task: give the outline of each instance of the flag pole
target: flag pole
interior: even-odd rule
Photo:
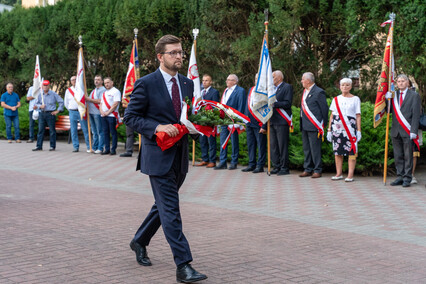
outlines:
[[[271,161],[270,142],[270,120],[268,120],[267,125],[267,156],[268,164],[267,173],[269,177],[271,174]],[[268,23],[269,25],[268,18],[269,11],[267,9],[264,10],[265,18],[265,23],[264,21],[265,29],[265,33],[266,43],[269,49],[268,32]]]
[[[194,29],[192,30],[193,34],[194,40],[193,46],[194,44],[194,54],[196,58],[196,39],[198,35],[199,31],[198,29]],[[194,139],[193,138],[192,149],[192,166],[195,166],[195,152],[196,144]]]
[[[392,33],[390,39],[390,52],[389,56],[388,77],[388,91],[391,91],[394,97],[394,90],[392,90],[391,85],[392,87],[393,69],[392,67],[394,63],[393,60],[393,31],[395,16],[394,12],[389,15],[391,22],[390,32]],[[383,182],[385,186],[386,184],[387,172],[388,152],[389,136],[389,132],[390,110],[391,100],[392,99],[388,98],[388,103],[386,127],[385,145],[384,164],[384,169]]]
[[[87,122],[88,126],[88,132],[89,138],[90,152],[92,152],[92,143],[91,134],[90,115],[88,109],[88,105],[89,104],[85,103],[86,113]],[[83,46],[82,38],[81,34],[78,38],[79,40],[80,49],[79,50],[79,54],[81,51],[82,58],[83,70],[85,70],[84,66],[85,62],[84,58],[83,49],[82,44]],[[84,71],[83,82],[84,80],[84,92],[83,97],[86,97],[87,95],[87,89],[85,73]],[[78,73],[78,65],[77,63],[77,75]]]
[[[136,28],[134,28],[134,33],[135,37],[134,42],[135,40],[135,46],[136,50],[138,50],[137,37],[138,33],[138,29]],[[139,65],[135,66],[135,73],[136,79],[137,81],[140,77],[140,74]],[[140,133],[138,134],[139,142],[139,151],[140,153],[141,145],[141,140],[142,138]],[[132,52],[134,52],[133,49]]]

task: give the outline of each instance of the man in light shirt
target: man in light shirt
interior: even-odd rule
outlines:
[[[104,138],[104,150],[100,155],[116,155],[117,141],[117,132],[116,128],[119,122],[118,109],[119,104],[121,101],[121,93],[118,89],[114,87],[114,83],[110,77],[106,77],[104,80],[104,83],[106,90],[103,94],[101,100],[100,111],[102,124],[103,128]],[[112,145],[109,144],[111,140]]]
[[[76,80],[76,76],[71,76],[70,81],[72,86],[66,90],[64,98],[64,106],[68,109],[69,113],[70,123],[70,128],[71,136],[73,147],[73,152],[79,152],[78,124],[80,123],[84,136],[87,148],[87,152],[90,153],[90,147],[88,133],[88,127],[86,118],[81,119],[80,113],[78,109],[78,104],[75,98],[76,88],[75,89]]]
[[[95,89],[93,89],[89,96],[85,98],[88,103],[89,113],[90,118],[91,130],[93,138],[92,150],[93,150],[95,154],[99,154],[103,152],[104,146],[104,137],[102,124],[101,119],[100,110],[99,110],[102,97],[103,94],[106,90],[103,84],[102,75],[96,75],[94,79]]]

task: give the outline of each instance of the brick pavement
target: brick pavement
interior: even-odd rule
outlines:
[[[296,171],[289,176],[279,177],[225,170],[220,171],[192,167],[180,194],[185,233],[190,242],[194,258],[194,267],[208,275],[209,279],[201,283],[426,283],[426,195],[424,170],[418,172],[419,185],[406,189],[383,186],[380,177],[356,177],[355,183],[331,182],[329,174],[320,179],[299,178]],[[175,283],[175,269],[170,250],[160,229],[148,248],[153,267],[142,267],[137,264],[128,246],[129,241],[152,204],[153,198],[147,177],[134,171],[137,157],[99,156],[83,152],[71,153],[72,146],[62,142],[58,142],[57,151],[32,152],[33,144],[10,144],[0,140],[0,283]]]

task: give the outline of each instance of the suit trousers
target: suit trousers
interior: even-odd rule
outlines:
[[[239,138],[238,133],[235,129],[235,131],[231,136],[232,150],[231,161],[231,165],[237,165],[238,163],[239,151]],[[221,147],[224,143],[229,134],[228,126],[221,126],[220,139]],[[227,164],[227,151],[229,144],[229,142],[227,146],[224,150],[222,147],[220,149],[220,165]]]
[[[270,133],[271,155],[271,160],[273,164],[274,168],[285,170],[289,171],[289,154],[288,150],[289,144],[289,125],[282,125],[270,124]]]
[[[179,196],[178,192],[185,179],[186,175],[181,173],[180,168],[181,168],[182,150],[178,148],[170,171],[165,176],[149,176],[153,193],[154,194],[155,202],[147,216],[134,236],[134,241],[143,246],[148,246],[152,237],[154,236],[160,226],[162,226],[165,236],[171,248],[174,258],[175,264],[178,265],[192,261],[192,257],[188,241],[184,235],[182,229],[182,223],[179,204]]]
[[[134,135],[134,130],[131,128],[127,126],[126,127],[126,136],[125,151],[128,153],[133,153]]]
[[[199,139],[201,151],[202,160],[205,162],[216,163],[216,137],[214,136],[206,137],[208,136],[202,136],[202,135],[197,139]]]
[[[318,173],[322,173],[322,168],[321,151],[322,139],[320,135],[318,138],[318,131],[306,131],[302,130],[302,137],[304,156],[304,168],[305,172],[313,173],[312,172]]]
[[[394,154],[395,164],[396,169],[398,178],[402,178],[406,182],[411,182],[412,178],[413,156],[413,144],[412,140],[408,137],[402,137],[398,134],[396,137],[392,137],[393,150]]]
[[[255,166],[259,168],[263,168],[265,164],[266,160],[267,142],[267,135],[259,133],[261,127],[255,127],[248,125],[246,125],[247,144],[249,160],[249,167],[253,167]],[[258,158],[256,162],[256,151],[258,151]]]

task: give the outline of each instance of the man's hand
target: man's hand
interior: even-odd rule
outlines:
[[[413,140],[417,138],[417,134],[413,133],[410,133],[410,139]]]
[[[179,134],[179,130],[174,126],[171,124],[167,124],[169,125],[158,125],[156,131],[157,132],[163,132],[167,133],[170,137],[174,137],[178,135]]]
[[[13,111],[16,111],[17,107],[15,106],[11,107],[12,112]]]
[[[385,95],[385,98],[388,99],[392,99],[393,98],[393,94],[391,92],[387,92]]]
[[[45,105],[43,104],[39,107],[42,109],[46,108],[45,107]]]
[[[58,110],[54,111],[50,114],[55,116],[60,112]]]
[[[263,134],[267,134],[267,130],[263,129],[262,127],[259,131],[259,133]]]
[[[33,110],[37,110],[37,106],[34,105],[33,108]]]

